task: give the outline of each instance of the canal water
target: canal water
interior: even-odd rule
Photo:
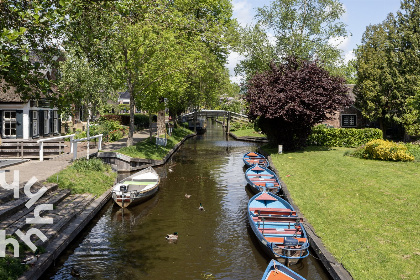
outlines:
[[[143,279],[153,280],[172,279],[261,279],[269,260],[260,249],[258,244],[253,236],[246,217],[247,204],[252,195],[246,186],[242,157],[245,152],[257,150],[257,144],[226,138],[220,124],[209,122],[207,133],[188,139],[165,165],[155,169],[161,177],[158,194],[145,203],[123,211],[110,201],[86,230],[62,255],[41,279],[128,279],[132,280]],[[290,267],[307,279],[329,279],[317,260],[311,256]],[[169,243],[165,238],[166,234],[178,232],[179,237],[176,243]],[[199,210],[200,202],[204,206],[204,211]]]

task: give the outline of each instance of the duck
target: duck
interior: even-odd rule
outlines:
[[[70,274],[74,277],[80,277],[80,273],[79,270],[75,269],[77,268],[72,267],[71,270]]]
[[[190,198],[191,196],[192,195],[185,194],[186,199],[187,198]]]
[[[33,266],[38,259],[40,255],[38,254],[34,255],[31,255],[26,257],[21,263],[22,264],[29,265]]]
[[[176,241],[178,238],[178,234],[179,233],[175,232],[172,234],[167,234],[165,238],[169,241]]]
[[[202,203],[200,203],[200,205],[198,209],[202,211],[205,211],[203,205],[202,207]]]

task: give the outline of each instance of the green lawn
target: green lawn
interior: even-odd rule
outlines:
[[[335,148],[331,150],[318,147],[309,147],[303,152],[276,154],[276,150],[271,150],[274,167],[278,169],[280,177],[286,184],[294,201],[322,239],[327,248],[355,279],[420,279],[420,257],[419,230],[420,212],[419,208],[420,192],[420,162],[389,162],[360,159],[343,155],[350,148]]]
[[[178,128],[174,128],[173,131],[172,136],[168,137],[166,146],[162,146],[156,145],[156,141],[154,137],[151,140],[149,139],[136,143],[136,145],[128,147],[125,147],[116,151],[115,151],[129,156],[135,158],[159,160],[163,159],[173,147],[188,135],[192,134],[193,132],[185,128],[180,127]]]
[[[73,163],[73,164],[48,178],[46,182],[56,183],[58,177],[58,184],[59,188],[70,189],[72,193],[79,193],[77,194],[90,193],[99,196],[103,194],[107,190],[112,187],[117,176],[116,172],[112,171],[110,166],[104,163],[99,159],[91,159],[88,161],[84,159],[80,159]]]
[[[265,134],[261,134],[257,132],[253,129],[242,129],[244,130],[231,131],[235,136],[240,137],[260,137],[265,138],[266,136]]]

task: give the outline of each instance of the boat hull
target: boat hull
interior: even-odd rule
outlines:
[[[268,168],[252,166],[245,171],[245,177],[252,192],[256,194],[265,190],[266,190],[275,194],[279,193],[281,189],[281,185],[279,180],[276,174]],[[262,170],[260,172],[252,171],[257,168]]]
[[[305,230],[302,224],[302,219],[297,216],[292,206],[286,201],[271,193],[263,192],[254,196],[250,201],[248,205],[248,210],[247,217],[253,233],[258,240],[261,247],[267,255],[276,260],[287,265],[295,264],[309,255],[309,244]],[[265,201],[262,196],[267,199]]]
[[[269,167],[269,163],[267,159],[262,155],[258,153],[252,152],[247,152],[243,157],[243,161],[246,166],[250,167],[254,165],[259,165],[265,167]]]
[[[156,194],[158,190],[158,186],[156,186],[156,187],[147,192],[134,197],[125,198],[123,199],[115,193],[112,194],[112,197],[115,203],[119,206],[123,208],[130,207],[137,205],[151,198]]]
[[[305,278],[304,278],[292,270],[275,260],[271,260],[267,267],[263,276],[261,280],[305,280]]]
[[[111,196],[115,203],[119,206],[124,208],[133,206],[145,201],[149,199],[155,195],[158,190],[158,186],[160,182],[159,176],[156,172],[152,167],[148,167],[126,178],[113,186]]]

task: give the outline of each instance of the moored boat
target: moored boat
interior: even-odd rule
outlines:
[[[264,274],[262,278],[262,280],[305,280],[305,278],[304,278],[292,270],[275,260],[271,260],[266,269]]]
[[[248,219],[253,232],[259,241],[264,251],[272,258],[278,261],[283,262],[287,265],[296,263],[309,255],[309,244],[305,229],[302,224],[302,218],[298,217],[292,206],[288,202],[274,194],[265,191],[257,194],[251,198],[248,204]]]
[[[269,165],[269,163],[267,159],[262,155],[258,153],[254,152],[247,152],[243,157],[244,164],[247,166],[259,165],[261,166],[268,167]]]
[[[126,178],[120,182],[115,185],[112,189],[112,197],[115,203],[124,208],[138,204],[152,197],[157,191],[160,180],[159,176],[156,172],[152,167],[148,167]]]
[[[251,188],[254,193],[257,193],[265,189],[270,192],[277,194],[281,189],[281,185],[277,176],[273,171],[267,168],[257,165],[255,165],[246,170],[245,175],[247,181]]]

